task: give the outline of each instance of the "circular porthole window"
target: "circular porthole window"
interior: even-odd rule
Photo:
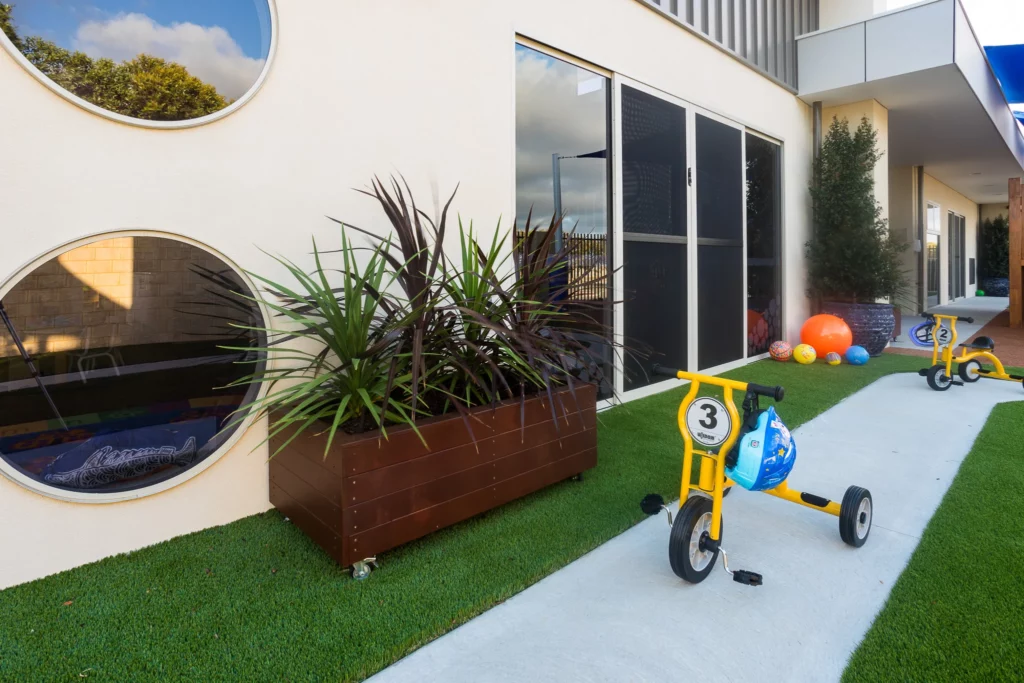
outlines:
[[[259,388],[245,379],[262,368],[262,316],[244,279],[222,259],[193,244],[158,236],[135,235],[105,238],[68,249],[24,273],[0,298],[0,468],[10,477],[42,493],[75,500],[112,500],[136,497],[145,489],[162,490],[174,479],[211,463],[236,433]]]
[[[218,119],[245,103],[264,81],[274,47],[272,0],[220,0],[204,2],[173,0],[64,0],[60,2],[0,1],[0,41],[31,73],[57,93],[91,111],[124,122],[155,127],[172,128],[192,126]]]

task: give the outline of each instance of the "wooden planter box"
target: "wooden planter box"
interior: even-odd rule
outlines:
[[[376,431],[370,436],[338,436],[325,460],[326,435],[302,435],[270,460],[270,501],[344,567],[464,520],[594,467],[597,459],[596,388],[592,385],[575,386],[576,400],[567,388],[558,391],[565,413],[556,399],[557,431],[546,396],[525,401],[525,430],[521,430],[519,400],[474,410],[472,422],[476,446],[460,417],[433,418],[418,425],[429,450],[409,427],[389,431],[389,440],[379,439]],[[284,432],[271,442],[272,453],[288,437]]]

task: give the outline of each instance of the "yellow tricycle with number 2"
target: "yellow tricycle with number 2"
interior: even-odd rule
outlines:
[[[977,337],[973,342],[962,345],[961,356],[954,356],[953,352],[957,345],[958,336],[956,329],[956,322],[974,323],[973,318],[952,315],[932,314],[924,313],[925,318],[933,323],[932,335],[933,345],[932,365],[919,371],[920,375],[925,377],[929,386],[935,391],[945,391],[955,384],[959,386],[986,378],[1024,383],[1024,376],[1007,373],[1002,363],[995,355],[995,343],[990,337],[984,336]],[[957,374],[961,381],[956,381],[953,376],[953,362],[957,364]],[[982,365],[982,360],[989,362],[993,367],[989,368]],[[943,322],[948,321],[948,328]]]
[[[762,575],[751,571],[729,569],[727,553],[722,546],[723,527],[722,516],[723,499],[736,483],[728,477],[725,469],[735,467],[738,448],[744,436],[755,429],[761,412],[758,398],[767,397],[778,403],[784,399],[784,389],[780,386],[771,387],[669,369],[654,365],[653,373],[668,375],[691,382],[689,391],[679,406],[677,422],[684,441],[684,451],[679,510],[674,519],[662,496],[649,493],[641,503],[642,510],[650,516],[665,510],[672,530],[669,543],[669,558],[674,574],[691,583],[700,583],[710,574],[720,552],[723,558],[723,566],[736,582],[754,586],[762,585]],[[872,524],[872,499],[869,490],[855,486],[848,487],[841,504],[820,496],[791,489],[784,480],[762,493],[839,517],[840,538],[849,545],[860,548],[866,541]],[[724,391],[724,401],[699,395],[703,385],[717,386]],[[743,393],[742,414],[736,409],[735,392]],[[696,485],[692,482],[695,458],[700,458]]]

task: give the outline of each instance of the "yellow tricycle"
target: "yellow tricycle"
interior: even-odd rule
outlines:
[[[925,313],[924,317],[933,324],[931,336],[933,341],[932,365],[919,371],[920,375],[926,377],[928,385],[935,391],[944,391],[955,385],[961,386],[965,383],[973,383],[984,377],[986,378],[1024,383],[1024,376],[1009,374],[994,353],[995,343],[990,337],[984,336],[978,337],[971,343],[962,345],[961,355],[955,357],[953,351],[957,346],[956,322],[974,323],[971,317]],[[955,380],[953,374],[953,363],[957,364],[957,374],[961,381]],[[982,366],[982,360],[988,361],[992,367]]]
[[[872,524],[872,497],[868,490],[853,485],[848,488],[840,504],[818,495],[789,489],[785,479],[793,465],[796,453],[788,431],[771,408],[762,411],[758,402],[761,396],[779,403],[785,398],[782,386],[771,387],[664,368],[656,365],[653,372],[691,381],[690,388],[678,410],[677,421],[684,443],[680,507],[674,519],[662,496],[649,493],[640,504],[645,514],[654,515],[663,510],[667,513],[670,526],[669,558],[674,574],[691,583],[700,583],[710,574],[720,552],[723,558],[723,566],[736,582],[754,586],[762,585],[762,575],[751,571],[729,569],[727,553],[721,544],[723,531],[722,514],[723,499],[735,484],[838,517],[840,536],[849,546],[862,547],[867,540]],[[755,487],[746,477],[752,470],[737,462],[742,445],[746,449],[761,447],[766,455],[758,456],[753,470],[759,476],[774,469],[782,473],[774,479],[759,480]],[[724,401],[699,394],[703,385],[719,386],[724,392]],[[769,423],[787,439],[771,441],[765,436]],[[691,480],[695,457],[700,458],[696,485]],[[736,391],[743,395],[741,416],[735,401]],[[782,458],[789,459],[787,470],[777,470]]]

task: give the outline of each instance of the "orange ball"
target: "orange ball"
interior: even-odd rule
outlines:
[[[747,314],[747,326],[749,342],[755,346],[759,346],[766,342],[769,330],[767,323],[761,313],[748,309]]]
[[[819,357],[823,357],[832,352],[844,355],[853,342],[852,331],[845,321],[836,316],[825,314],[820,314],[807,319],[801,330],[801,342],[812,346]]]

